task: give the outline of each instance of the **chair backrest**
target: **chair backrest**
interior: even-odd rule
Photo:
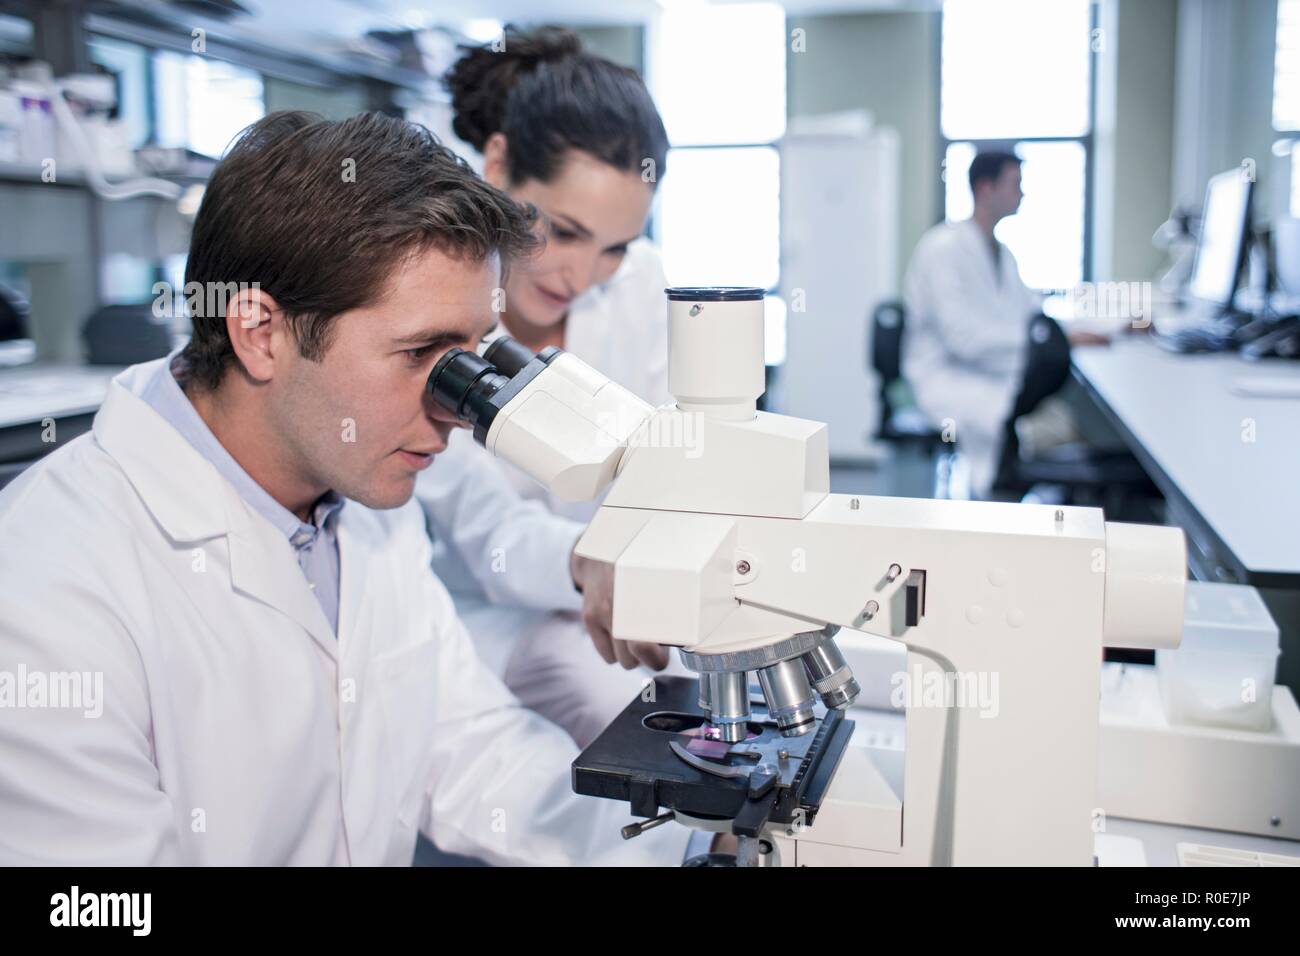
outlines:
[[[1067,335],[1054,319],[1039,312],[1031,321],[1028,328],[1028,340],[1023,384],[1014,404],[1012,418],[1030,413],[1047,397],[1056,393],[1070,376],[1071,349]]]
[[[891,396],[894,392],[892,386],[902,378],[902,345],[906,313],[904,304],[897,300],[885,300],[872,311],[869,341],[869,364],[879,377],[879,397],[880,417],[878,428],[880,434],[886,434],[896,411]]]
[[[877,306],[871,315],[871,326],[869,363],[879,376],[883,388],[902,377],[901,367],[902,347],[906,313],[903,303],[897,300],[887,300]]]

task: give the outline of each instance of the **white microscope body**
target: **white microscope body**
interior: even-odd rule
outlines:
[[[757,290],[669,289],[670,388],[678,403],[655,410],[563,352],[513,396],[487,427],[483,443],[566,497],[589,499],[614,482],[576,551],[614,566],[613,636],[679,646],[688,665],[706,675],[700,698],[724,740],[742,740],[748,713],[747,673],[758,671],[770,711],[788,737],[806,732],[814,693],[829,707],[846,708],[858,690],[830,635],[844,627],[899,641],[907,648],[906,754],[903,768],[879,765],[866,748],[848,746],[811,825],[771,825],[766,838],[786,865],[1090,865],[1100,809],[1096,798],[1099,681],[1103,647],[1175,647],[1180,639],[1186,562],[1183,537],[1178,529],[1108,523],[1098,509],[830,494],[826,426],[755,410],[764,387],[762,294]],[[950,693],[980,680],[997,689],[994,709]]]

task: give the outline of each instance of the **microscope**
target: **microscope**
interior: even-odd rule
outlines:
[[[575,550],[614,567],[613,636],[674,646],[698,679],[663,677],[648,686],[572,765],[576,792],[626,801],[637,818],[625,837],[672,818],[701,830],[736,834],[740,865],[1090,865],[1106,808],[1097,806],[1097,749],[1102,648],[1175,648],[1181,639],[1186,559],[1179,529],[1107,522],[1096,508],[830,494],[826,425],[756,410],[765,387],[763,291],[749,287],[668,288],[671,405],[656,409],[557,347],[534,354],[509,338],[498,338],[482,354],[454,349],[437,362],[428,383],[434,400],[473,427],[475,439],[569,501],[606,497]],[[856,745],[848,712],[860,689],[835,640],[843,627],[893,640],[906,648],[905,752]],[[981,682],[996,689],[996,707],[975,704],[965,691]]]

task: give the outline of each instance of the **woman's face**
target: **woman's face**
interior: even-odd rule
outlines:
[[[538,208],[547,245],[536,257],[512,265],[506,285],[506,311],[532,325],[546,327],[560,322],[567,314],[572,300],[589,288],[608,281],[619,266],[629,243],[642,234],[653,197],[653,184],[642,180],[640,173],[618,169],[584,152],[570,149],[556,176],[548,183],[531,180],[518,184],[498,183],[493,180],[504,177],[488,155],[487,178],[518,200],[530,202]]]

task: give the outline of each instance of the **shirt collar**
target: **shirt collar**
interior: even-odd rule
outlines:
[[[297,516],[278,502],[246,472],[213,434],[185,394],[176,376],[185,377],[185,364],[179,350],[160,363],[156,373],[146,384],[139,396],[171,425],[234,487],[246,504],[264,517],[297,548],[313,539],[318,531],[334,520],[345,499],[332,489],[314,503],[311,524],[300,521]]]

